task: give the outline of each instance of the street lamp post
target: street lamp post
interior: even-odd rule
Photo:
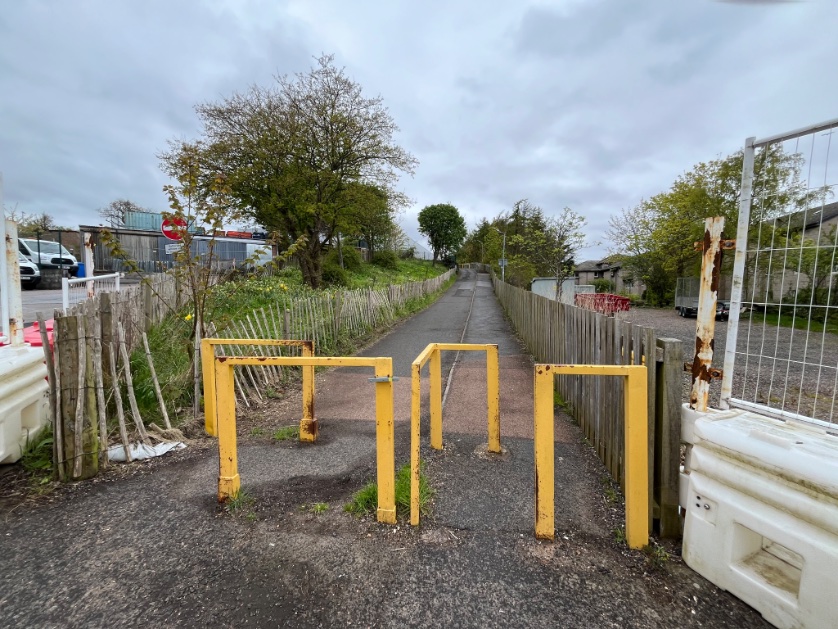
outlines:
[[[506,282],[505,281],[505,269],[506,263],[505,252],[506,232],[501,232],[501,230],[496,227],[493,228],[503,236],[502,247],[502,264],[501,268],[502,274],[502,281]]]

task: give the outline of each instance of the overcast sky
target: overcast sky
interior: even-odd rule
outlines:
[[[427,204],[449,202],[460,208],[470,228],[526,197],[550,214],[568,205],[587,217],[591,242],[601,241],[610,215],[666,188],[676,176],[697,162],[737,151],[748,135],[765,136],[838,116],[838,4],[833,0],[760,4],[689,0],[614,0],[427,2],[232,0],[223,1],[5,0],[0,16],[0,159],[6,207],[29,213],[49,212],[63,226],[100,223],[96,209],[122,197],[157,211],[167,209],[156,155],[170,138],[194,138],[199,130],[193,106],[257,84],[268,85],[276,74],[305,72],[320,53],[335,53],[337,63],[371,95],[381,95],[401,130],[396,140],[420,160],[415,176],[402,178],[402,188],[415,202],[402,218],[402,228],[417,239],[417,212]],[[580,251],[579,260],[602,256],[606,243]]]

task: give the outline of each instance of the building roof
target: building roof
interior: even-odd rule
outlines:
[[[602,270],[604,261],[600,260],[590,260],[584,261],[576,265],[576,272],[593,271],[597,271]]]

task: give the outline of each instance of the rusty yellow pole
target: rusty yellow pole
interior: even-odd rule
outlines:
[[[240,488],[240,479],[237,467],[237,451],[235,411],[236,407],[235,400],[233,366],[216,360],[214,362],[217,393],[217,401],[219,465],[218,498],[219,502],[235,496]]]
[[[217,436],[216,397],[216,384],[214,374],[214,348],[212,343],[207,339],[202,339],[201,344],[201,363],[203,375],[203,389],[205,424],[205,431],[210,436]]]
[[[492,345],[486,347],[487,375],[487,398],[488,420],[488,451],[494,453],[501,453],[500,434],[499,387],[499,358],[497,345]]]
[[[433,449],[442,449],[443,445],[442,434],[442,389],[441,366],[441,351],[436,347],[431,354],[429,364],[430,412],[430,444]]]
[[[645,547],[649,539],[648,449],[647,435],[648,429],[647,392],[646,368],[638,368],[628,371],[626,376],[625,395],[625,435],[626,477],[625,481],[626,505],[626,538],[629,548],[638,549]]]
[[[318,435],[318,425],[315,416],[315,367],[311,365],[302,367],[303,416],[300,422],[299,431],[299,440],[302,442],[315,442]],[[314,353],[313,341],[308,341],[302,348],[302,353],[303,357],[312,357]]]
[[[412,391],[411,402],[411,494],[410,523],[414,526],[419,525],[420,515],[419,509],[420,471],[420,450],[421,430],[420,426],[421,414],[421,364],[412,364],[412,370],[411,387]]]
[[[396,524],[395,485],[394,436],[392,362],[392,358],[377,358],[375,365],[375,377],[387,379],[375,383],[376,393],[376,431],[378,502],[377,517],[378,522]]]
[[[554,447],[553,392],[554,375],[550,365],[536,365],[534,380],[534,431],[535,477],[535,536],[540,539],[554,539],[555,524],[554,519]]]

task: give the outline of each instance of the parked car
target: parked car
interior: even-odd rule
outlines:
[[[72,277],[78,274],[78,261],[66,248],[53,241],[30,239],[18,239],[19,251],[31,261],[36,264],[42,269],[67,269]]]
[[[21,284],[22,288],[27,289],[33,289],[37,287],[41,280],[41,276],[39,268],[21,253],[19,252],[18,256],[19,260],[19,264]]]
[[[728,320],[730,311],[730,301],[725,301],[719,300],[717,302],[716,315],[716,319],[724,321]]]

